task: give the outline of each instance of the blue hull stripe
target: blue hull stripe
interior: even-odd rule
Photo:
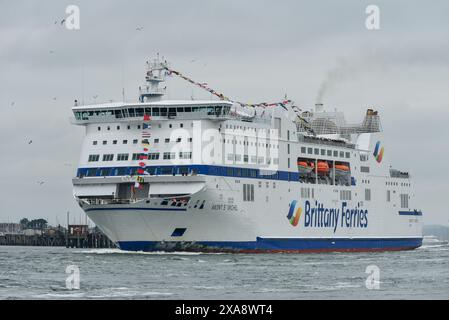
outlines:
[[[169,166],[159,165],[157,166],[147,166],[145,169],[152,175],[180,175],[183,173],[191,174],[193,170],[198,174],[214,176],[249,178],[271,180],[294,181],[298,181],[300,176],[299,172],[275,171],[269,173],[259,169],[254,169],[239,167],[234,167],[207,165],[187,165]],[[106,176],[110,177],[132,175],[132,176],[139,175],[137,171],[141,167],[100,167],[96,168],[78,168],[77,173],[77,177],[99,177]]]
[[[422,238],[377,238],[343,239],[301,238],[257,238],[257,241],[239,242],[224,241],[212,242],[207,241],[203,242],[191,242],[171,241],[162,243],[155,241],[129,241],[118,242],[119,246],[122,250],[135,251],[219,251],[256,251],[261,252],[292,251],[303,252],[336,251],[367,251],[400,250],[413,249],[422,246]]]
[[[422,216],[422,212],[421,211],[417,211],[415,210],[413,211],[399,211],[399,215],[403,215],[418,216]]]
[[[116,208],[113,207],[109,208],[90,208],[85,210],[86,212],[93,211],[122,211],[126,210],[147,211],[177,211],[186,212],[187,209],[177,208],[142,208],[128,207],[124,207]]]

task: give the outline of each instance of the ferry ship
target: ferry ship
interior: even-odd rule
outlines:
[[[325,111],[322,103],[303,111],[288,100],[278,103],[253,105],[238,103],[218,94],[219,99],[201,100],[164,100],[165,89],[162,85],[168,75],[178,75],[194,84],[192,80],[169,68],[169,63],[159,58],[147,62],[146,82],[139,89],[139,100],[133,103],[116,102],[83,106],[75,100],[71,122],[86,127],[77,173],[73,180],[73,197],[89,217],[120,249],[134,251],[262,252],[380,251],[413,249],[422,245],[422,212],[417,208],[410,174],[390,166],[388,148],[384,143],[379,112],[371,108],[361,112],[361,123],[349,124],[341,111]],[[198,85],[215,94],[205,83]]]

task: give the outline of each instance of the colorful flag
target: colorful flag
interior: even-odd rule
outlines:
[[[144,119],[142,120],[146,121],[150,121],[151,120],[151,116],[147,114],[145,114],[144,117]]]

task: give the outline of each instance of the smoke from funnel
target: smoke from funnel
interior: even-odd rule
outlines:
[[[324,98],[329,90],[336,86],[338,82],[341,82],[350,77],[354,75],[356,69],[348,64],[348,62],[342,58],[338,60],[338,65],[333,69],[328,72],[325,79],[321,84],[318,91],[316,99],[316,103],[322,103]]]

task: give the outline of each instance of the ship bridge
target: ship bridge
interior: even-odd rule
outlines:
[[[153,120],[192,119],[204,119],[222,121],[229,119],[234,118],[231,112],[232,103],[225,101],[175,100],[177,101],[164,100],[164,101],[133,104],[131,103],[113,103],[84,106],[76,106],[72,108],[74,115],[71,120],[72,124],[83,125],[90,123],[127,122],[142,122],[142,118],[149,115]]]

